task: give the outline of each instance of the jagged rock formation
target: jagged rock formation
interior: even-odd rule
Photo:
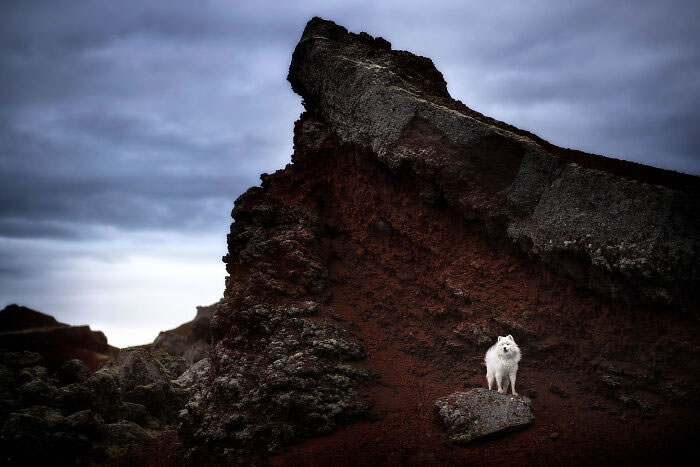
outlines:
[[[350,35],[334,24],[312,19],[294,53],[288,78],[295,92],[303,97],[307,111],[327,123],[341,143],[369,150],[392,172],[406,171],[412,174],[422,199],[432,203],[443,201],[466,219],[480,219],[495,230],[506,229],[508,236],[526,251],[587,286],[610,295],[664,303],[684,303],[700,279],[700,183],[694,177],[649,170],[647,179],[661,184],[648,184],[615,175],[629,164],[609,161],[618,171],[610,172],[597,158],[569,160],[564,153],[514,128],[475,113],[450,97],[444,79],[429,59],[390,49],[390,44],[382,39]]]
[[[211,367],[206,383],[186,407],[181,433],[189,462],[249,462],[277,452],[279,463],[355,464],[414,463],[464,464],[482,459],[488,449],[490,462],[564,463],[641,457],[648,462],[682,452],[697,428],[700,350],[698,326],[698,178],[558,148],[535,136],[472,111],[449,96],[444,80],[429,59],[393,50],[387,40],[350,32],[318,17],[309,22],[292,57],[288,79],[307,109],[295,126],[293,163],[272,175],[262,174],[262,186],[252,188],[236,200],[228,243],[226,292],[212,319]],[[481,362],[489,341],[499,334],[513,334],[523,350],[518,389],[534,399],[535,427],[511,435],[508,450],[479,445],[463,451],[451,445],[436,420],[432,402],[464,386],[484,386]],[[280,448],[318,434],[330,434],[284,450]],[[619,430],[619,423],[630,423],[630,430]],[[352,423],[337,432],[338,423]]]
[[[0,311],[0,351],[34,351],[55,362],[60,362],[72,359],[82,360],[94,372],[98,367],[118,354],[118,349],[107,344],[107,339],[101,331],[92,331],[89,326],[72,326],[56,321],[53,317],[25,307],[12,304]]]
[[[192,364],[206,358],[211,347],[211,334],[210,327],[211,319],[218,304],[218,302],[209,306],[198,306],[196,316],[192,321],[185,323],[174,329],[161,332],[154,341],[151,347],[155,349],[161,349],[172,355],[183,357],[187,361]]]

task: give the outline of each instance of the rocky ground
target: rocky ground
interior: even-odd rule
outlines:
[[[40,355],[29,351],[0,353],[0,395],[2,402],[0,413],[0,449],[3,465],[91,465],[95,463],[115,463],[124,459],[136,448],[176,428],[179,413],[189,399],[194,388],[208,368],[202,364],[189,368],[186,361],[163,352],[151,352],[141,349],[127,350],[120,351],[119,357],[92,374],[82,361],[75,359],[66,361],[59,365],[52,364]]]
[[[85,465],[127,463],[146,447],[176,433],[180,413],[208,372],[209,360],[205,358],[192,365],[184,359],[159,350],[145,348],[117,349],[108,345],[104,335],[85,326],[70,326],[56,321],[53,317],[24,307],[10,305],[0,312],[0,444],[0,464],[5,465]]]

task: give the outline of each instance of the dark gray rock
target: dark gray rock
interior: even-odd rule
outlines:
[[[90,377],[90,372],[87,366],[80,360],[76,359],[66,361],[62,364],[58,372],[59,379],[64,384],[80,383],[85,381]]]
[[[184,324],[173,330],[161,332],[154,341],[153,346],[154,349],[161,349],[172,355],[182,357],[189,363],[195,363],[202,359],[207,357],[211,347],[211,341],[212,337],[210,327],[211,320],[218,305],[218,303],[208,306],[198,306],[196,317],[190,322]]]
[[[50,407],[36,405],[28,408],[18,410],[17,413],[28,415],[41,419],[49,430],[53,430],[64,425],[65,419],[60,411]]]
[[[3,461],[10,465],[28,465],[32,462],[41,460],[50,447],[50,427],[44,419],[33,415],[17,413],[10,413],[0,429],[0,449]]]
[[[109,444],[116,445],[125,445],[140,444],[150,439],[151,437],[145,430],[135,423],[123,420],[117,423],[107,424],[102,427],[102,434],[103,438],[109,440]]]
[[[175,424],[177,421],[177,416],[179,412],[185,405],[189,399],[191,394],[187,389],[177,387],[169,383],[150,383],[152,384],[137,386],[123,396],[126,401],[139,404],[145,407],[148,412],[160,420],[166,425]]]
[[[91,410],[85,410],[75,413],[66,418],[65,423],[68,431],[78,433],[90,439],[95,439],[100,436],[104,425],[104,419],[97,413]]]
[[[123,349],[120,353],[118,360],[118,380],[122,391],[128,393],[136,387],[152,384],[168,383],[172,380],[178,378],[189,366],[183,358],[170,355],[165,352],[134,348],[135,349]]]
[[[437,400],[434,405],[439,411],[439,415],[448,432],[451,441],[460,444],[468,443],[475,439],[521,429],[534,422],[534,417],[531,412],[531,400],[525,397],[504,395],[484,388],[479,388],[466,392],[457,392]]]
[[[25,405],[46,405],[51,406],[55,404],[58,396],[58,389],[53,385],[40,379],[34,379],[22,385],[19,389],[23,401]]]
[[[0,352],[0,363],[12,369],[18,369],[30,366],[46,365],[46,363],[44,358],[38,353],[27,351],[20,351],[18,352]]]
[[[204,381],[207,376],[211,366],[210,360],[208,358],[204,358],[195,363],[176,380],[177,383],[185,387],[190,387],[202,381]]]
[[[308,24],[294,52],[288,78],[294,91],[302,97],[306,110],[324,121],[340,141],[373,152],[378,160],[392,170],[410,172],[429,203],[442,198],[466,219],[481,219],[489,229],[505,230],[512,241],[527,252],[586,287],[609,296],[654,303],[691,306],[700,282],[700,178],[557,148],[536,136],[475,112],[450,97],[443,77],[430,60],[386,47],[367,34],[353,34],[330,21],[314,18]]]
[[[559,396],[563,398],[567,398],[570,396],[568,392],[562,388],[556,385],[552,384],[550,384],[549,389],[550,392]]]

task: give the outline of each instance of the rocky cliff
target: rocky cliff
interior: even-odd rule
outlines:
[[[186,459],[192,463],[269,461],[277,465],[419,463],[461,464],[472,461],[558,463],[639,459],[664,461],[690,447],[689,433],[697,431],[700,349],[698,321],[699,178],[553,146],[534,135],[482,115],[450,97],[444,79],[429,59],[393,49],[387,40],[356,33],[316,17],[309,22],[293,54],[288,79],[306,108],[295,125],[293,162],[273,175],[263,174],[261,187],[252,187],[236,201],[228,243],[226,292],[212,319],[211,370],[206,384],[188,404],[181,430]],[[483,354],[498,335],[512,334],[523,351],[518,387],[531,399],[535,425],[509,437],[465,449],[451,445],[435,414],[434,401],[463,388],[484,386]]]

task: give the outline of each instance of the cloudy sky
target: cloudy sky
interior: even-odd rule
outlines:
[[[699,175],[700,169],[700,4],[696,1],[589,1],[585,2],[539,1],[296,1],[26,1],[3,0],[0,4],[0,307],[15,302],[49,313],[70,324],[87,324],[104,331],[113,345],[124,346],[150,342],[159,332],[193,318],[196,306],[214,303],[223,293],[225,270],[221,262],[234,198],[258,182],[258,174],[282,168],[291,159],[293,123],[303,108],[285,79],[292,51],[308,19],[317,14],[351,29],[385,37],[397,48],[428,56],[444,74],[451,94],[473,109],[531,131],[556,144]]]

